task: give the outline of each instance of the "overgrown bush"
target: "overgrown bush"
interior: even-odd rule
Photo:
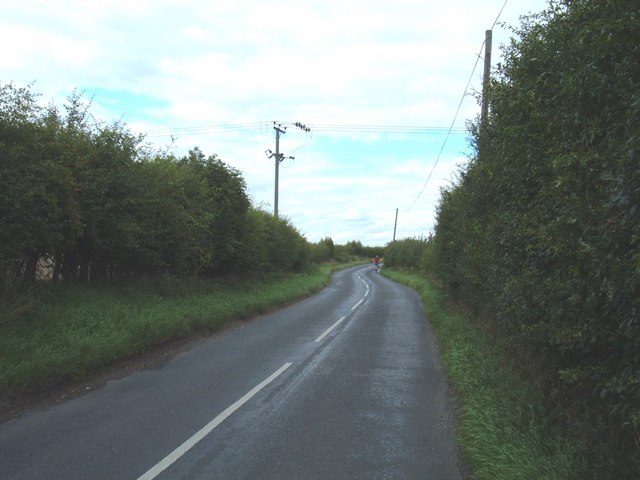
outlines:
[[[423,271],[422,259],[429,240],[422,238],[408,238],[391,242],[385,247],[384,262],[385,266],[404,269],[415,272],[419,272]]]
[[[640,4],[634,0],[577,0],[551,2],[548,10],[524,20],[507,49],[491,86],[490,113],[487,124],[473,123],[471,129],[478,150],[452,187],[443,190],[437,212],[437,224],[429,263],[453,293],[475,308],[483,310],[517,347],[537,356],[549,380],[547,391],[555,397],[582,403],[599,416],[608,431],[600,431],[601,470],[615,479],[640,474],[640,182]]]

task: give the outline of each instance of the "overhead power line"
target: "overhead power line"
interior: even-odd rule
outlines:
[[[170,127],[147,130],[147,136],[152,137],[174,135],[195,135],[213,133],[220,131],[233,131],[254,130],[259,129],[264,126],[264,122],[252,122],[248,123],[216,124],[208,124],[180,127]]]
[[[456,127],[396,125],[352,124],[310,124],[306,127],[315,132],[328,133],[365,133],[398,134],[441,135],[446,133],[455,134],[462,134],[466,133],[465,127]],[[206,124],[194,126],[172,127],[148,130],[147,137],[157,137],[173,135],[180,136],[187,136],[221,132],[236,132],[258,130],[264,130],[265,126],[274,122],[249,122],[247,123],[213,124]],[[299,126],[294,122],[277,122],[285,126]]]
[[[428,175],[426,180],[421,189],[412,203],[405,211],[410,210],[417,202],[426,188],[441,157],[451,132],[459,114],[461,107],[470,85],[481,55],[478,55],[472,71],[460,100],[450,127],[449,129],[434,163]],[[483,46],[484,48],[484,41]]]
[[[505,0],[505,1],[493,24],[491,28],[491,30],[493,30],[498,22],[500,17],[502,14],[508,2],[508,0]]]
[[[418,194],[412,203],[405,211],[410,210],[417,202],[426,188],[439,161],[450,134],[453,133],[453,126],[456,121],[464,99],[469,89],[473,76],[475,72],[483,50],[486,46],[487,39],[485,38],[477,55],[475,63],[459,103],[449,130],[444,140],[438,155],[428,175],[426,180]],[[505,0],[505,1],[494,22],[492,28],[493,29],[498,22],[509,0]]]
[[[312,129],[316,132],[351,133],[386,133],[391,134],[395,133],[400,134],[426,134],[430,135],[446,133],[449,129],[446,127],[395,125],[347,124],[309,124]],[[466,131],[463,127],[455,128],[455,133],[465,133]]]

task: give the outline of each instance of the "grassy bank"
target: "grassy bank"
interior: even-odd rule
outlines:
[[[534,385],[527,383],[510,364],[510,359],[499,346],[473,324],[470,319],[448,307],[440,291],[423,278],[387,270],[386,275],[412,287],[421,295],[426,313],[435,331],[442,349],[445,365],[461,405],[459,432],[459,440],[476,478],[480,480],[584,479],[591,478],[577,441],[568,437],[558,420],[558,412],[552,412]]]
[[[184,339],[219,330],[231,321],[247,318],[272,309],[319,290],[327,284],[333,268],[326,266],[305,274],[267,277],[256,280],[218,281],[187,281],[168,278],[158,278],[124,286],[60,285],[41,285],[30,295],[30,309],[19,318],[3,324],[0,339],[0,396],[11,397],[25,393],[43,390],[52,386],[86,379],[120,360],[130,358],[177,339]]]

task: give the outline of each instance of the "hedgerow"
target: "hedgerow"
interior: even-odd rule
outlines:
[[[76,92],[69,98],[63,115],[53,104],[43,108],[30,87],[21,88],[10,83],[0,86],[0,296],[15,282],[45,276],[53,280],[78,281],[115,280],[157,275],[212,277],[237,273],[286,272],[304,270],[310,256],[309,242],[285,219],[277,218],[251,205],[241,173],[214,155],[207,156],[197,147],[180,157],[155,151],[144,143],[144,137],[133,135],[122,123],[104,124],[91,117],[89,104]]]
[[[598,430],[600,478],[627,478],[640,472],[640,232],[640,4],[634,0],[569,0],[552,2],[546,11],[524,19],[504,53],[505,61],[496,69],[490,92],[490,113],[487,123],[471,122],[470,127],[476,152],[451,186],[443,190],[437,212],[437,225],[428,250],[428,266],[454,294],[483,315],[493,331],[503,332],[515,348],[536,359],[545,373],[547,392],[552,399],[582,406],[594,415],[586,424]]]

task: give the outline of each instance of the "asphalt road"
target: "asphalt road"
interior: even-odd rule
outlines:
[[[387,279],[366,266],[335,273],[330,285],[318,294],[282,310],[261,317],[197,345],[156,368],[139,371],[84,396],[41,411],[30,412],[0,426],[0,479],[94,480],[241,479],[417,479],[444,480],[462,478],[454,438],[455,423],[449,403],[449,393],[435,344],[418,297],[413,291]]]

